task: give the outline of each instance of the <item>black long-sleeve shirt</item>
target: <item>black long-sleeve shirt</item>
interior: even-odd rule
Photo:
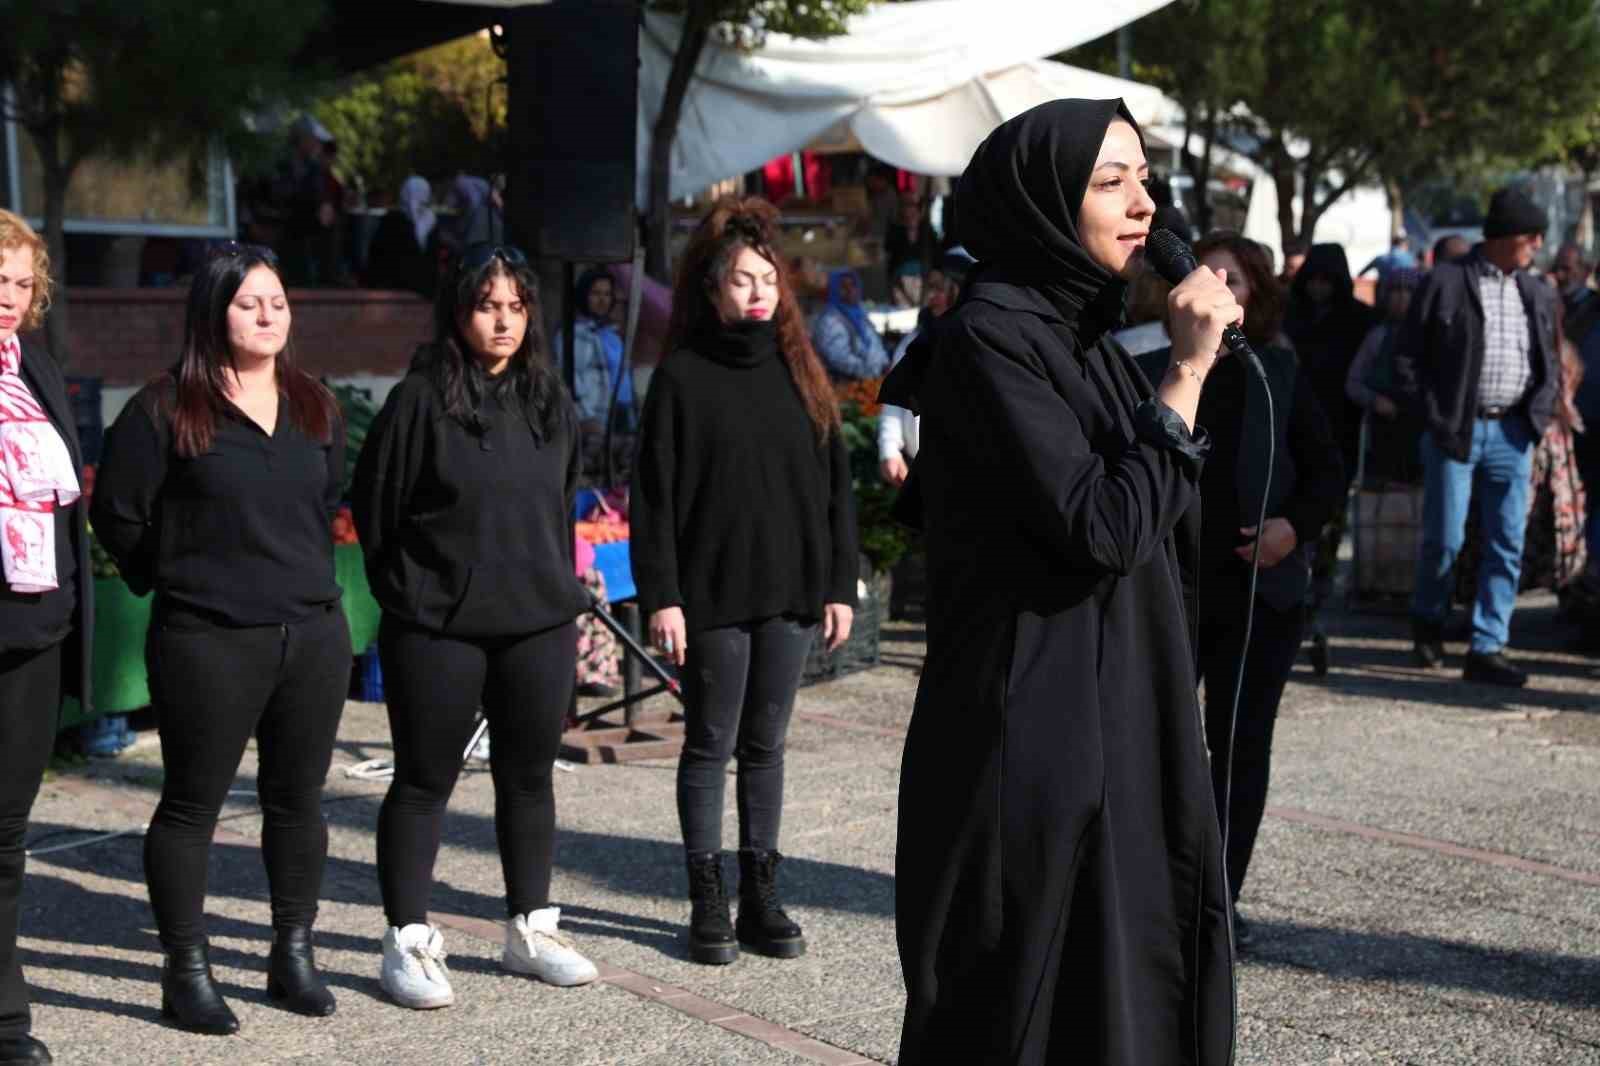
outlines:
[[[91,520],[97,537],[117,563],[128,586],[138,594],[155,589],[158,612],[181,611],[234,627],[299,622],[340,599],[341,591],[335,579],[330,519],[338,504],[344,463],[344,426],[335,413],[328,442],[316,441],[295,425],[284,397],[271,435],[231,404],[225,404],[210,451],[188,459],[176,454],[171,421],[176,386],[168,376],[136,393],[107,433],[91,507]]]
[[[445,414],[443,397],[428,375],[415,371],[394,388],[370,430],[357,464],[350,497],[372,592],[387,614],[424,629],[469,638],[522,635],[570,622],[587,607],[588,599],[576,576],[569,519],[579,471],[574,413],[565,405],[556,433],[545,439],[519,407],[508,409],[489,396],[479,408],[488,428],[480,435]]]
[[[1236,597],[1249,575],[1249,563],[1233,554],[1235,548],[1254,539],[1238,532],[1241,528],[1254,525],[1259,515],[1241,513],[1238,479],[1238,464],[1246,399],[1246,366],[1237,357],[1219,360],[1206,382],[1195,419],[1211,436],[1212,450],[1200,481],[1203,504],[1200,569],[1202,609],[1222,598]],[[1295,465],[1295,484],[1276,516],[1285,518],[1293,528],[1299,545],[1313,544],[1344,502],[1345,480],[1339,446],[1305,368],[1296,371],[1294,395],[1287,422],[1287,440],[1278,442],[1281,463],[1285,446]]]
[[[670,356],[655,373],[646,402],[630,503],[631,559],[642,608],[648,613],[670,606],[682,606],[691,632],[784,615],[817,619],[826,603],[855,604],[858,573],[856,528],[848,456],[838,430],[821,444],[777,346],[774,325],[761,322],[714,331]]]

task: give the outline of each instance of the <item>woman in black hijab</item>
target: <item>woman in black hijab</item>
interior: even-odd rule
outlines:
[[[1200,269],[1171,294],[1173,360],[1154,388],[1108,333],[1118,324],[1126,279],[1138,273],[1152,214],[1142,136],[1119,101],[1058,100],[1001,125],[978,150],[959,185],[961,241],[980,260],[958,307],[932,325],[886,382],[882,399],[923,414],[921,450],[902,498],[902,516],[923,528],[928,558],[928,654],[903,760],[896,881],[897,930],[908,996],[900,1065],[1087,1063],[1103,1066],[1221,1066],[1232,1057],[1233,1017],[1228,897],[1194,676],[1189,586],[1179,566],[1198,546],[1198,480],[1208,441],[1193,419],[1225,325],[1243,316],[1219,275]]]
[[[1351,363],[1376,318],[1373,311],[1356,299],[1349,265],[1343,246],[1333,243],[1314,244],[1292,282],[1284,327],[1311,382],[1315,396],[1325,412],[1340,445],[1344,468],[1349,476],[1356,470],[1361,410],[1345,393],[1345,383]]]

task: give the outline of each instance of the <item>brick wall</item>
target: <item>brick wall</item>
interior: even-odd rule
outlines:
[[[299,364],[317,376],[403,375],[417,344],[432,334],[432,305],[413,294],[383,291],[341,289],[333,290],[289,290],[293,315],[292,338]],[[186,289],[130,289],[74,288],[68,290],[70,361],[68,372],[75,376],[101,377],[109,387],[138,385],[175,363],[182,340]]]

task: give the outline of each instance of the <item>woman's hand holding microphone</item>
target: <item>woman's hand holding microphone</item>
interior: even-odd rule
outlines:
[[[1202,385],[1223,347],[1224,328],[1243,323],[1244,311],[1226,284],[1226,271],[1215,271],[1201,265],[1175,286],[1168,299],[1169,319],[1168,331],[1172,342],[1172,361],[1164,378],[1158,385],[1158,395],[1162,402],[1177,412],[1192,432]]]

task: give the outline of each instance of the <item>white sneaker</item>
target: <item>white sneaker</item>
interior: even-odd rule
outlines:
[[[383,940],[383,953],[380,980],[381,986],[396,1003],[412,1009],[432,1009],[450,1006],[454,1003],[454,994],[450,984],[442,935],[434,926],[422,924],[410,924],[402,928],[390,927]]]
[[[502,959],[502,967],[513,972],[531,975],[553,985],[567,987],[587,984],[597,979],[598,971],[592,963],[577,951],[569,938],[558,932],[559,907],[548,907],[513,917],[506,923],[506,944]]]

